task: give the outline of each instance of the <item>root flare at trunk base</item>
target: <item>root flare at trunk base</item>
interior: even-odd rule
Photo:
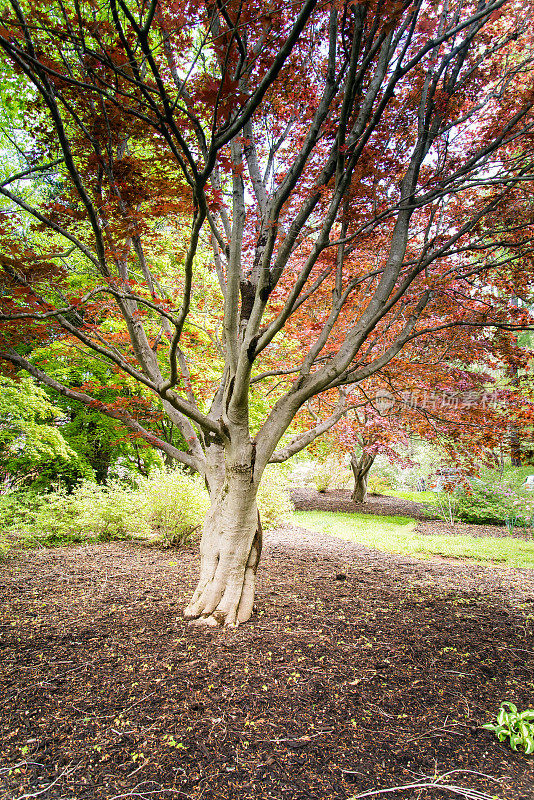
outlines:
[[[261,553],[262,539],[261,525],[258,520],[258,525],[245,566],[240,565],[239,555],[232,552],[209,557],[203,556],[201,567],[201,578],[190,602],[184,610],[184,616],[192,625],[212,627],[236,627],[241,623],[248,621],[252,614],[255,594],[256,574]]]

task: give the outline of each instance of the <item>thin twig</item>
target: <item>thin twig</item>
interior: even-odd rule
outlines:
[[[496,778],[488,774],[473,770],[467,769],[455,769],[445,773],[436,779],[436,781],[442,780],[448,777],[453,774],[463,773],[464,774],[473,774],[495,782],[496,783],[502,783],[503,778]]]
[[[140,790],[142,791],[137,791],[133,790],[127,793],[122,794],[113,796],[108,799],[111,800],[122,800],[122,798],[139,797],[145,797],[149,795],[157,794],[166,792],[180,795],[188,799],[190,796],[178,790],[172,789],[168,789],[160,788],[160,789],[148,791]]]
[[[360,800],[364,798],[376,796],[383,794],[412,789],[432,788],[442,790],[448,790],[469,800],[495,800],[495,797],[475,790],[464,787],[438,783],[437,781],[427,782],[422,782],[405,785],[401,785],[384,789],[369,791],[353,796],[348,800]]]
[[[132,708],[155,694],[155,691],[144,696],[131,705],[123,709],[123,713],[131,709]]]
[[[438,732],[444,732],[451,733],[455,735],[462,735],[462,733],[451,729],[451,727],[445,725],[441,727],[430,729],[421,735],[404,740],[403,743],[404,744],[418,740],[434,734]],[[469,727],[461,723],[454,723],[462,727],[466,728]]]
[[[37,792],[22,795],[16,800],[25,800],[36,797],[49,791],[54,785],[58,783],[61,778],[67,775],[71,774],[78,769],[80,765],[79,764],[71,769],[67,768],[51,783]]]

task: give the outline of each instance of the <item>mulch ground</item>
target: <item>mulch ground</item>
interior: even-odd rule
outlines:
[[[179,612],[194,585],[199,559],[195,549],[159,550],[127,542],[20,552],[0,565],[2,644],[0,687],[0,783],[5,799],[101,800],[238,799],[345,800],[360,793],[443,778],[442,783],[469,788],[506,800],[534,799],[534,758],[512,751],[479,726],[493,719],[502,700],[512,701],[521,709],[534,706],[534,572],[437,559],[425,561],[385,554],[333,538],[289,528],[267,533],[255,614],[249,624],[229,632],[186,626]],[[429,800],[459,797],[450,791],[436,788],[392,792],[378,797]]]
[[[361,504],[355,504],[351,499],[351,491],[344,489],[331,490],[320,493],[309,487],[297,487],[291,491],[291,497],[296,510],[315,510],[334,511],[346,513],[360,513],[389,516],[394,515],[406,516],[422,520],[428,520],[431,515],[428,505],[404,499],[380,495],[368,495],[366,502]]]

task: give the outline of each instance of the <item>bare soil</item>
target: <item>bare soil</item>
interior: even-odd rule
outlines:
[[[417,783],[450,773],[441,783],[467,787],[507,800],[534,799],[534,760],[499,743],[481,725],[493,719],[502,700],[514,701],[519,708],[534,707],[534,572],[438,559],[425,561],[390,555],[294,527],[267,533],[255,614],[249,624],[232,631],[192,628],[181,619],[180,610],[194,586],[198,565],[197,549],[161,550],[126,542],[20,552],[1,564],[0,785],[3,799],[101,800],[140,799],[347,800],[358,793]],[[398,791],[377,797],[430,800],[460,796],[438,787]]]

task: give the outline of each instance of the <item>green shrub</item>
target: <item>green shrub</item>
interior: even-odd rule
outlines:
[[[200,478],[189,476],[177,469],[168,471],[162,470],[140,480],[137,488],[126,487],[118,482],[105,486],[86,481],[78,485],[70,494],[61,486],[46,494],[24,493],[0,497],[0,521],[2,528],[16,532],[20,541],[29,546],[37,544],[47,545],[86,541],[107,541],[119,538],[147,537],[155,527],[165,544],[171,544],[186,541],[201,524],[209,504],[207,493]]]
[[[57,544],[64,542],[106,540],[129,537],[132,532],[141,528],[145,534],[149,531],[149,526],[136,507],[134,492],[125,488],[118,483],[105,486],[86,481],[74,488],[70,494],[61,486],[45,494],[28,493],[19,495],[0,508],[4,524],[13,530],[20,531],[26,543]]]
[[[2,523],[2,519],[8,508],[8,504],[4,502],[4,496],[0,496],[0,560],[6,557],[10,550],[12,542],[11,543],[6,527]]]
[[[44,494],[28,495],[25,519],[23,524],[26,534],[30,540],[34,539],[39,542],[53,544],[72,539],[78,542],[82,537],[76,521],[77,506],[68,496],[64,487],[59,487],[54,491]]]
[[[313,480],[317,491],[321,493],[330,488],[345,488],[349,483],[351,479],[351,474],[350,470],[334,458],[330,457],[317,464]]]
[[[279,469],[273,468],[267,468],[264,473],[258,493],[257,500],[258,507],[262,524],[265,529],[272,529],[288,521],[293,511],[293,505],[290,499],[286,481]]]
[[[48,546],[72,542],[107,541],[119,538],[147,537],[154,531],[162,543],[169,546],[186,542],[200,529],[210,504],[203,480],[198,476],[190,476],[178,468],[171,470],[157,470],[146,478],[139,478],[137,488],[126,487],[118,482],[105,486],[87,481],[80,484],[70,493],[60,486],[44,495],[28,492],[0,496],[0,530],[14,533],[13,539],[26,546],[44,545]],[[288,493],[284,476],[280,469],[268,469],[264,475],[258,495],[258,504],[263,526],[267,529],[275,527],[287,521],[293,509]],[[6,537],[0,543],[0,554],[8,548],[10,538]]]
[[[154,531],[165,545],[170,546],[187,542],[195,532],[199,532],[210,504],[203,480],[197,475],[189,475],[179,469],[153,471],[148,478],[139,478],[137,488],[126,487],[118,482],[104,486],[88,481],[78,484],[70,494],[61,486],[46,494],[27,492],[0,496],[0,530],[12,532],[19,543],[30,547],[38,544],[47,546],[72,542],[90,542],[124,538],[147,537]],[[258,495],[258,506],[263,526],[267,529],[275,527],[287,521],[293,509],[282,470],[272,468],[265,472]],[[0,554],[8,548],[9,536],[0,542]]]
[[[151,473],[149,477],[140,479],[138,493],[138,511],[160,534],[164,543],[169,546],[186,542],[201,526],[210,504],[208,495],[203,482],[199,476],[189,476],[179,469],[172,470],[159,470]]]
[[[32,540],[45,539],[49,536],[65,536],[69,529],[69,522],[72,515],[68,509],[64,490],[60,489],[43,495],[31,491],[19,492],[2,497],[0,501],[0,523],[5,530],[13,532],[21,532],[24,538]]]
[[[367,487],[368,493],[378,495],[383,495],[395,490],[393,483],[390,478],[390,476],[379,470],[373,470],[372,466],[369,474]]]
[[[0,529],[4,530],[18,527],[24,521],[26,512],[26,506],[24,501],[26,493],[19,492],[2,495],[0,495]]]
[[[531,498],[525,498],[505,485],[487,484],[471,481],[470,483],[457,489],[455,493],[457,500],[457,516],[461,521],[478,524],[494,524],[501,525],[507,522],[513,527],[514,525],[525,526],[530,524],[533,511]]]
[[[67,495],[74,518],[71,524],[78,535],[83,538],[96,538],[103,541],[120,538],[128,538],[134,534],[147,535],[150,531],[150,524],[139,503],[138,492],[132,490],[117,482],[112,483],[108,486],[103,486],[90,482],[85,482],[74,489],[71,495]]]

